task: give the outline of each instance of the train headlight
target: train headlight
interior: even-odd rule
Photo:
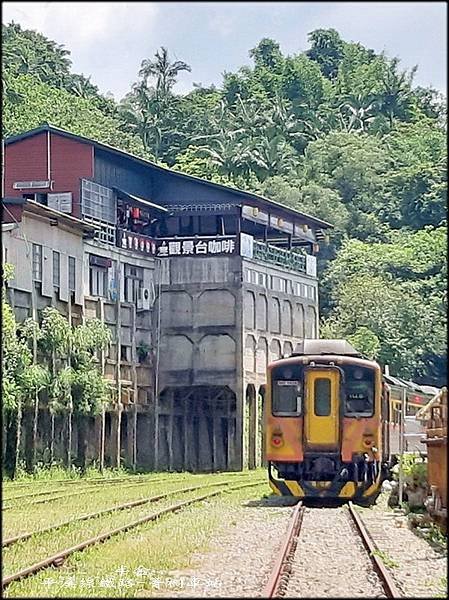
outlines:
[[[284,445],[284,441],[283,436],[281,432],[276,432],[272,434],[271,441],[271,445],[276,448],[280,448]]]
[[[374,435],[370,433],[364,433],[363,436],[363,445],[368,449],[372,447],[374,443]]]

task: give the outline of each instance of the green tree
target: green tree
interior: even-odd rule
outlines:
[[[18,338],[17,331],[17,325],[14,313],[6,298],[6,289],[7,281],[13,278],[14,272],[12,265],[6,264],[3,267],[2,306],[2,410],[4,420],[5,436],[5,445],[4,468],[9,477],[14,478],[17,470],[20,444],[21,422],[24,397],[23,384],[23,379],[31,364],[32,358],[31,353],[25,341]]]
[[[334,78],[338,72],[338,68],[344,54],[344,43],[335,29],[318,29],[308,34],[308,39],[311,44],[311,48],[306,53],[309,59],[315,62],[319,65],[320,69],[324,76],[330,79]]]
[[[177,80],[178,74],[182,71],[191,71],[191,67],[183,61],[177,61],[171,62],[167,48],[163,47],[155,53],[155,60],[145,59],[142,62],[139,74],[147,84],[149,78],[154,78],[156,81],[156,91],[157,95],[165,98],[171,91]]]

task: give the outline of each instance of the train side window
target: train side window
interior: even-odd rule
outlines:
[[[283,366],[273,370],[272,375],[272,412],[274,416],[284,416],[295,417],[301,415],[302,409],[303,394],[302,373],[302,367],[294,366]]]
[[[317,378],[314,382],[314,411],[316,416],[329,416],[331,412],[331,383],[330,379],[326,378]]]

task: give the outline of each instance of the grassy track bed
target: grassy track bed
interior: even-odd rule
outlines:
[[[97,486],[91,492],[84,494],[77,494],[76,488],[69,490],[70,496],[56,500],[52,502],[30,505],[17,503],[17,507],[6,511],[3,516],[3,539],[48,527],[82,515],[106,509],[127,502],[153,496],[172,489],[211,482],[219,481],[232,478],[227,474],[208,475],[202,474],[167,474],[159,480],[149,480],[147,485],[138,484],[134,487],[126,487],[119,483],[113,486]],[[237,480],[246,479],[245,475],[233,477]]]
[[[110,481],[99,484],[80,484],[73,486],[66,486],[44,491],[28,493],[25,495],[20,494],[9,497],[3,497],[4,503],[3,510],[10,510],[24,505],[33,506],[52,502],[56,500],[64,500],[64,496],[69,496],[94,493],[107,490],[120,489],[124,491],[133,487],[137,488],[140,486],[144,487],[153,484],[157,484],[165,482],[169,482],[176,477],[176,474],[165,474],[165,477],[161,477],[129,478],[125,480]],[[190,477],[183,474],[177,474],[177,480],[183,481]]]
[[[15,489],[4,489],[3,500],[8,503],[16,501],[31,501],[39,498],[43,498],[47,495],[63,493],[71,493],[75,490],[94,489],[100,486],[106,487],[120,483],[124,485],[134,482],[158,481],[164,479],[163,474],[159,475],[132,476],[125,478],[108,479],[101,481],[79,479],[67,482],[60,482],[56,485],[44,484],[31,486],[27,485],[29,489],[18,487]]]
[[[143,524],[126,532],[118,534],[102,544],[88,548],[69,557],[60,569],[49,568],[26,579],[11,584],[4,592],[4,597],[142,597],[158,595],[158,580],[174,570],[190,567],[190,556],[195,552],[207,550],[209,537],[222,522],[223,518],[232,518],[232,507],[241,506],[244,501],[259,499],[270,490],[266,482],[261,480],[262,471],[250,474],[244,481],[234,481],[231,487],[248,482],[260,482],[257,486],[224,493],[185,508],[176,513],[162,516],[156,521]],[[121,522],[125,523],[180,501],[201,496],[217,487],[172,497],[159,503],[146,506],[146,510],[136,510],[126,516],[122,515],[113,522],[102,521],[103,529],[111,528]],[[4,570],[11,572],[10,557],[5,557]],[[72,546],[78,539],[78,531],[73,531]],[[88,538],[87,530],[83,530],[82,540]],[[28,546],[28,552],[33,550]]]

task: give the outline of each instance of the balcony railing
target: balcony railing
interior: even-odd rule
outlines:
[[[254,241],[253,250],[253,258],[259,260],[270,263],[276,264],[285,268],[304,273],[306,273],[306,255],[303,253],[295,252],[288,250],[284,250],[265,243]]]

